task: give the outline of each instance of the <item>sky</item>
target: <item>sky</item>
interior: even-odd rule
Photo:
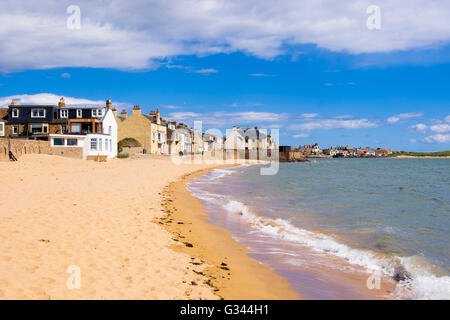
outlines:
[[[158,107],[163,117],[192,124],[195,120],[202,121],[203,130],[217,128],[224,132],[234,125],[279,130],[280,144],[296,146],[305,144],[318,143],[323,147],[338,145],[385,147],[396,150],[419,151],[450,150],[450,18],[450,1],[426,0],[390,1],[386,0],[328,1],[217,0],[91,1],[16,1],[3,0],[0,5],[0,107],[6,107],[13,98],[29,104],[56,104],[62,95],[68,104],[102,104],[110,97],[117,108],[131,111],[132,105],[139,105],[147,113]]]

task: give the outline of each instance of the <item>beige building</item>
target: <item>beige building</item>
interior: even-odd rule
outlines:
[[[152,111],[147,115],[142,113],[140,107],[137,105],[133,107],[130,117],[124,109],[118,117],[115,107],[113,111],[115,115],[118,126],[118,142],[125,138],[134,138],[141,144],[146,153],[153,154],[169,154],[169,146],[167,140],[167,127],[161,118],[158,108],[156,112]]]

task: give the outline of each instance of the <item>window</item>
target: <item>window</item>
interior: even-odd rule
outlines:
[[[112,126],[109,126],[108,132],[110,136],[112,133]]]
[[[68,110],[66,109],[61,109],[60,112],[60,117],[63,118],[68,118]]]
[[[76,117],[78,118],[82,118],[82,109],[77,109],[76,112]]]
[[[97,139],[95,138],[91,138],[90,141],[90,149],[93,150],[97,150]]]
[[[0,136],[4,136],[4,123],[2,122],[0,122]]]
[[[102,151],[102,138],[99,138],[99,151]]]
[[[45,116],[45,109],[40,108],[36,108],[31,110],[31,117],[34,118],[44,118]]]
[[[42,126],[42,132],[44,133],[48,133],[48,124],[46,123],[45,122]]]
[[[19,109],[16,108],[12,110],[12,117],[14,118],[18,118],[19,116]]]
[[[56,146],[64,146],[64,139],[62,138],[53,138],[53,145]]]
[[[108,151],[108,139],[105,139],[105,151]]]
[[[12,129],[12,134],[16,134],[14,135],[18,134],[18,126],[13,126]]]
[[[62,125],[61,127],[62,133],[66,133],[67,132],[67,128],[66,125]]]
[[[68,139],[66,140],[67,146],[77,146],[77,139]]]
[[[102,117],[103,115],[103,109],[92,109],[92,117]]]
[[[112,150],[112,139],[109,139],[109,148],[111,152]]]
[[[81,131],[81,123],[71,123],[71,132],[74,133],[80,133]]]

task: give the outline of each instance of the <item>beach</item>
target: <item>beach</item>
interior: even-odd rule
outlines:
[[[141,159],[116,159],[105,162],[85,161],[45,155],[25,155],[17,162],[0,162],[0,178],[2,182],[3,199],[0,205],[0,299],[232,299],[295,299],[299,298],[286,281],[269,268],[248,257],[246,248],[232,239],[228,232],[205,222],[206,216],[199,202],[185,190],[187,175],[196,172],[200,174],[212,169],[214,165],[175,165],[169,157],[145,157]],[[196,235],[184,241],[168,232],[167,223],[162,222],[169,212],[172,214],[172,231],[187,227],[185,231]],[[79,288],[68,285],[74,270],[80,270]],[[190,210],[190,216],[179,215],[182,210]],[[176,207],[168,206],[173,201]]]

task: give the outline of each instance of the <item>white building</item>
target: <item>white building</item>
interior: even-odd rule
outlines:
[[[75,129],[69,133],[61,134],[49,134],[51,147],[56,148],[81,148],[81,155],[82,159],[108,158],[108,160],[117,156],[117,125],[114,114],[110,108],[106,107],[101,107],[99,108],[91,108],[99,110],[95,114],[95,118],[99,119],[101,123],[102,132],[91,133],[89,130],[84,133],[77,128],[80,127],[74,118],[74,123],[71,123],[71,129]],[[63,154],[64,150],[61,150],[61,154]],[[100,117],[97,115],[103,115]]]

